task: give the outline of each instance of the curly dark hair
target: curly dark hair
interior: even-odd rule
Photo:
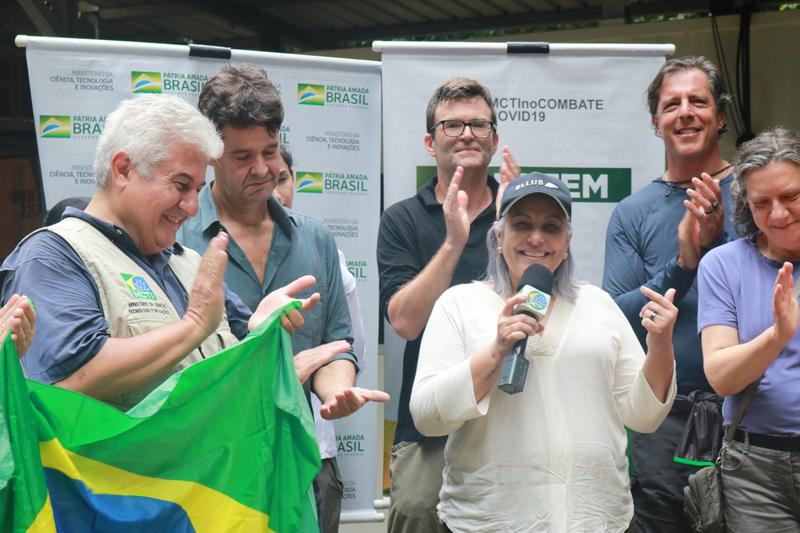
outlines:
[[[238,128],[243,128],[255,125],[264,127],[272,134],[278,133],[284,118],[284,111],[278,91],[263,69],[254,65],[227,65],[217,74],[206,82],[199,96],[198,107],[201,112],[212,121],[222,136],[225,124]]]

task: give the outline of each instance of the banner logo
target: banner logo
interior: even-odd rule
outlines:
[[[72,129],[70,116],[56,115],[40,115],[39,122],[39,129],[41,138],[70,138],[71,136]]]
[[[162,76],[160,72],[131,71],[131,92],[136,93],[158,94],[162,93]]]
[[[297,102],[302,105],[310,105],[321,106],[325,105],[325,85],[298,83],[297,88]]]
[[[297,88],[297,102],[302,105],[345,107],[362,109],[366,109],[370,106],[368,100],[369,94],[369,89],[365,87],[349,86],[349,85],[298,83]]]
[[[165,71],[161,72],[147,71],[131,71],[131,92],[136,93],[194,95],[198,95],[201,91],[208,78],[205,74],[200,74],[192,72],[169,72]]]
[[[368,178],[366,174],[360,173],[318,172],[313,172],[301,171],[297,173],[297,192],[309,193],[343,195],[353,196],[364,195],[367,193]]]
[[[312,193],[321,194],[323,191],[323,173],[317,172],[309,172],[299,171],[297,174],[297,192],[302,193]]]
[[[142,276],[135,276],[130,274],[120,273],[128,288],[133,298],[137,299],[152,300],[157,300],[157,298],[153,291]]]

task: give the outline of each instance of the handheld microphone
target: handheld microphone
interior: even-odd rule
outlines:
[[[544,318],[550,304],[553,281],[553,275],[547,268],[539,264],[535,264],[528,267],[522,275],[517,290],[519,294],[527,294],[527,299],[515,307],[515,313],[524,313],[540,321]],[[508,394],[515,394],[523,391],[526,379],[529,362],[525,357],[525,353],[528,337],[515,343],[511,353],[504,357],[502,365],[498,388]]]

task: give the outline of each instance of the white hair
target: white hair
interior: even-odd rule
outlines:
[[[211,160],[220,157],[223,151],[223,143],[212,122],[187,102],[176,96],[148,94],[123,101],[107,118],[104,130],[97,143],[94,166],[97,188],[102,190],[111,174],[111,161],[113,154],[120,150],[125,152],[142,177],[149,178],[154,167],[168,160],[172,148],[177,145],[192,145]]]

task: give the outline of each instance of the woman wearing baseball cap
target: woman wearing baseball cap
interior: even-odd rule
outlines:
[[[668,412],[676,392],[671,334],[677,313],[671,288],[664,296],[643,288],[650,301],[641,310],[643,325],[648,331],[648,355],[643,351],[629,323],[608,294],[594,286],[573,280],[574,263],[570,253],[572,202],[568,187],[561,181],[540,173],[528,173],[509,183],[501,200],[500,217],[488,235],[489,263],[485,279],[449,289],[437,301],[423,336],[410,408],[418,429],[427,436],[449,435],[445,451],[446,464],[438,516],[454,532],[491,531],[590,531],[623,532],[629,529],[633,515],[626,454],[626,426],[640,432],[655,431]],[[553,275],[549,306],[537,317],[515,312],[515,307],[526,300],[526,294],[517,294],[517,287],[530,265],[542,265]],[[512,395],[497,388],[504,358],[511,353],[515,344],[528,337],[523,357],[530,363],[523,391]]]

